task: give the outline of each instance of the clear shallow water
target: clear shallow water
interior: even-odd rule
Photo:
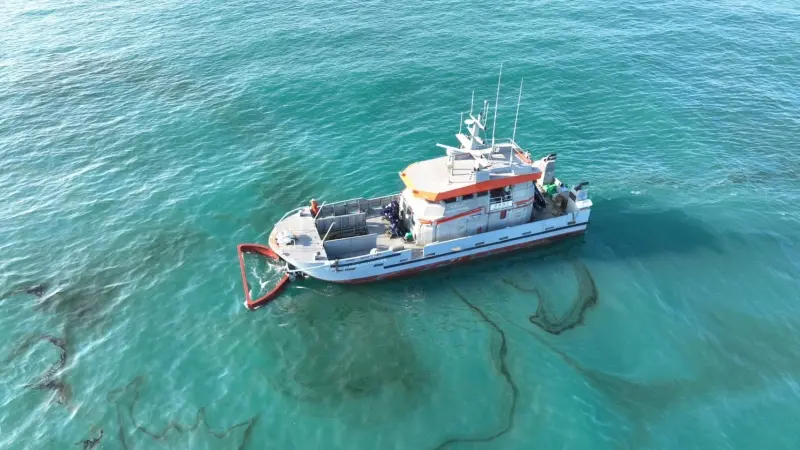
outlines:
[[[586,2],[579,4],[514,2],[484,10],[462,3],[309,2],[286,4],[195,2],[10,2],[0,5],[0,358],[0,447],[73,449],[104,432],[95,449],[188,448],[611,448],[796,448],[798,440],[798,315],[800,155],[800,10],[795,2]],[[517,83],[526,78],[517,139],[537,155],[559,152],[559,175],[570,183],[589,179],[596,208],[586,238],[548,249],[431,273],[415,279],[347,288],[311,281],[291,287],[277,303],[253,313],[244,310],[235,244],[265,239],[274,220],[312,196],[327,201],[400,190],[399,170],[412,161],[441,154],[433,143],[450,141],[473,87],[479,98],[493,98],[499,61],[506,61],[498,134],[510,134]],[[23,292],[44,283],[45,292]]]

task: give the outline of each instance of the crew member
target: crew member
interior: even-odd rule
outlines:
[[[310,211],[312,215],[316,217],[319,211],[319,208],[317,203],[315,199],[312,198],[310,201]]]

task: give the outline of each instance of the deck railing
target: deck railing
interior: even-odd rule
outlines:
[[[366,217],[366,213],[357,213],[353,214],[326,217],[316,219],[315,223],[317,230],[321,237],[328,237],[324,240],[337,239],[347,237],[357,236],[367,234]]]
[[[513,205],[512,195],[503,195],[505,196],[490,197],[489,202],[489,211],[494,211],[509,208]]]
[[[392,195],[377,197],[368,199],[360,198],[351,199],[323,205],[320,209],[317,219],[321,219],[330,217],[347,215],[352,214],[365,213],[371,210],[383,208],[388,205],[393,201],[399,201],[400,194],[394,194]]]

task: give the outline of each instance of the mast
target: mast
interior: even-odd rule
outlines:
[[[494,149],[495,139],[495,128],[496,124],[497,110],[499,98],[499,93],[501,81],[503,63],[501,61],[500,72],[498,78],[498,83],[496,97],[495,107],[493,120],[492,133],[492,138],[491,145]]]

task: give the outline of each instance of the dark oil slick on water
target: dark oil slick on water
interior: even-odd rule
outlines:
[[[288,358],[285,364],[279,365],[275,373],[268,375],[269,385],[276,391],[296,401],[307,404],[309,413],[332,416],[342,403],[362,402],[364,406],[352,412],[352,416],[341,412],[335,413],[337,420],[363,422],[386,421],[395,416],[401,416],[418,407],[435,383],[433,375],[417,358],[414,346],[399,327],[394,311],[357,292],[354,298],[333,297],[322,303],[318,295],[304,296],[293,303],[291,313],[282,318],[283,323],[272,322],[265,326],[257,340],[259,345],[273,361]],[[388,415],[379,414],[374,410],[382,406]]]
[[[153,430],[137,422],[134,410],[136,406],[144,380],[142,377],[137,377],[125,387],[111,391],[107,396],[108,402],[116,407],[119,430],[119,439],[124,449],[137,448],[133,443],[138,441],[139,436],[143,435],[154,441],[166,443],[179,447],[187,445],[175,442],[169,438],[175,437],[187,439],[189,434],[200,431],[218,440],[222,441],[221,448],[246,449],[252,428],[257,421],[257,417],[241,423],[233,425],[222,431],[215,431],[208,425],[204,406],[198,409],[193,423],[185,424],[175,421],[171,421],[162,430]]]
[[[83,450],[91,450],[97,447],[100,443],[104,435],[104,430],[100,428],[98,435],[94,438],[85,439],[76,443],[76,445],[82,446]]]
[[[483,321],[495,332],[499,334],[501,339],[500,347],[496,356],[492,355],[492,357],[497,359],[500,374],[508,385],[511,395],[511,400],[506,421],[506,425],[500,430],[489,436],[472,438],[468,437],[451,438],[443,442],[435,448],[437,450],[447,448],[454,444],[463,443],[473,443],[490,442],[509,432],[514,425],[514,416],[518,400],[519,390],[516,383],[512,377],[507,366],[506,358],[508,353],[508,348],[505,333],[494,321],[487,316],[485,312],[478,307],[461,294],[451,284],[450,288],[457,297],[473,311],[480,316]]]
[[[39,342],[44,341],[50,343],[59,350],[59,355],[58,360],[43,373],[36,382],[25,384],[27,388],[39,390],[53,391],[56,397],[56,401],[60,404],[66,405],[69,401],[71,389],[62,379],[64,369],[66,365],[68,356],[67,345],[66,340],[49,335],[40,335],[36,336],[28,336],[14,349],[11,352],[4,362],[5,367],[13,364],[16,358],[23,355],[29,351],[30,347]]]

